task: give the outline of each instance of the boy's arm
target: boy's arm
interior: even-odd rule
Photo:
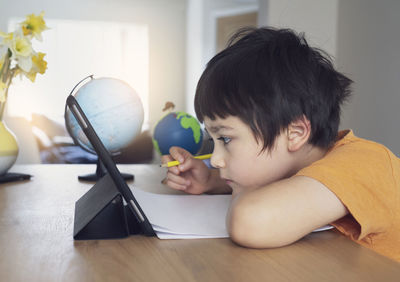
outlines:
[[[291,178],[282,180],[256,190],[242,192],[234,196],[228,215],[228,231],[233,241],[240,245],[256,248],[266,248],[284,246],[294,242],[311,232],[317,228],[335,221],[346,215],[348,211],[341,201],[323,184],[311,178],[303,176],[296,176]]]

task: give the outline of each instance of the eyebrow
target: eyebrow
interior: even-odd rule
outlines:
[[[228,126],[224,126],[222,125],[220,126],[211,126],[209,129],[210,132],[214,133],[218,132],[222,130],[232,130],[233,128]],[[207,128],[204,129],[208,132]]]

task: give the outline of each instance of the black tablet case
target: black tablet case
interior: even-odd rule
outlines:
[[[128,208],[124,202],[124,198],[117,186],[122,184],[123,178],[112,159],[104,154],[108,154],[104,146],[101,142],[87,118],[74,97],[71,94],[67,99],[67,107],[76,106],[80,117],[78,119],[73,111],[72,112],[77,120],[83,119],[86,124],[90,134],[84,133],[92,144],[99,158],[99,159],[109,161],[104,164],[108,173],[104,176],[86,193],[75,203],[75,212],[73,238],[77,240],[108,239],[112,239],[123,238],[133,234],[143,234],[147,236],[155,236],[154,230],[135,199],[133,199],[137,206],[144,216],[144,222],[140,222],[138,215],[133,214],[132,210]],[[108,170],[112,168],[112,173]],[[110,174],[114,174],[114,179]]]
[[[137,222],[131,211],[123,202],[123,197],[117,189],[109,174],[107,174],[102,178],[85,194],[76,202],[75,207],[74,230],[74,240],[104,239],[110,239],[123,238],[133,234],[138,234],[142,233],[140,226]]]

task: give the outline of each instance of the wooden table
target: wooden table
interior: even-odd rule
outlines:
[[[77,181],[77,175],[93,172],[96,168],[92,165],[22,165],[13,167],[12,171],[32,174],[33,178],[29,181],[0,184],[0,281],[7,281],[386,281],[400,281],[400,264],[382,256],[349,240],[335,231],[329,231],[314,233],[291,245],[283,248],[258,250],[239,247],[227,239],[171,240],[161,240],[154,237],[133,236],[120,240],[74,241],[72,237],[74,212],[74,203],[93,185]],[[135,174],[135,187],[149,191],[163,193],[171,193],[169,189],[160,184],[165,172],[156,165],[119,165],[121,171]]]

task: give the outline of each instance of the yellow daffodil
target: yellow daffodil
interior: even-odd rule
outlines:
[[[4,59],[11,45],[12,40],[14,35],[11,31],[11,33],[5,33],[0,31],[0,38],[2,38],[1,42],[0,43],[0,56],[1,60],[0,61],[4,62]]]
[[[22,23],[22,27],[23,33],[26,37],[26,35],[31,35],[37,39],[37,40],[42,41],[41,33],[45,30],[48,29],[43,18],[45,12],[41,12],[37,17],[35,14],[31,14],[27,16],[25,21]]]
[[[31,70],[29,73],[24,73],[25,77],[26,77],[33,82],[35,82],[36,77],[37,73],[37,72]]]
[[[32,56],[32,61],[33,65],[30,72],[28,73],[24,73],[25,76],[33,82],[35,82],[36,77],[37,73],[44,74],[47,68],[47,62],[43,59],[45,55],[45,54],[40,52],[36,55]]]
[[[12,32],[8,33],[3,33],[5,32],[0,31],[0,37],[3,38],[4,41],[11,40],[13,38],[13,34]]]
[[[11,55],[12,59],[14,59],[18,62],[18,66],[25,72],[29,72],[31,67],[32,67],[32,63],[31,58],[34,52],[31,45],[31,41],[28,38],[17,32],[13,33],[3,34],[3,49],[11,50]]]
[[[33,51],[31,44],[31,43],[27,38],[23,37],[15,37],[15,39],[13,39],[11,49],[12,47],[13,54],[18,57],[19,56],[28,57],[26,56],[31,56]]]
[[[13,32],[7,33],[0,31],[0,121],[2,118],[7,98],[8,89],[11,84],[14,77],[18,75],[24,75],[33,82],[35,81],[37,73],[44,74],[47,68],[47,63],[44,59],[45,54],[40,52],[36,53],[32,47],[31,39],[35,38],[41,41],[41,33],[48,28],[43,19],[44,11],[37,16],[33,14],[27,16],[25,21],[19,24],[17,29]]]
[[[11,51],[14,58],[16,58],[18,65],[23,71],[28,72],[29,72],[32,66],[32,58],[33,52],[34,52],[32,48],[31,43],[27,38],[23,37],[14,37],[12,40],[11,47]]]
[[[44,59],[45,53],[38,52],[37,56],[33,56],[32,59],[34,66],[38,69],[38,73],[43,74],[44,74],[47,68],[47,63]]]

